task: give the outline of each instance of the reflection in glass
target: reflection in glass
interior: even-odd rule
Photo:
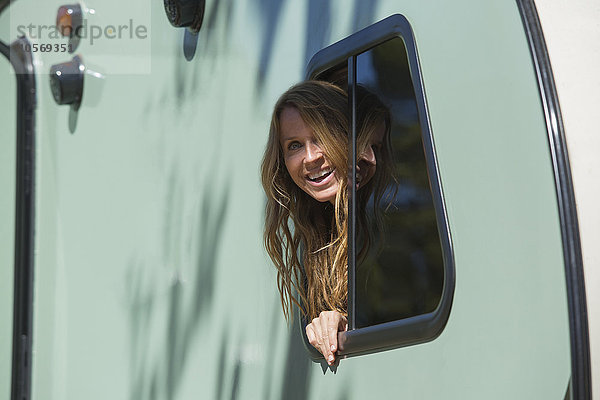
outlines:
[[[442,252],[427,170],[417,106],[404,42],[398,37],[359,55],[357,59],[357,111],[357,219],[356,326],[358,328],[410,317],[434,311],[441,298],[444,277]]]
[[[326,81],[331,83],[341,88],[347,92],[348,86],[348,73],[347,62],[344,62],[326,70],[317,75],[314,79],[319,80]]]

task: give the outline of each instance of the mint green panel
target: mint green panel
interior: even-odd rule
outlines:
[[[0,99],[0,120],[2,124],[0,131],[0,190],[0,319],[0,371],[0,399],[10,399],[10,390],[12,355],[13,299],[14,240],[15,236],[15,185],[16,161],[16,82],[15,75],[9,61],[4,56],[0,55],[0,85],[3,93]]]
[[[460,2],[385,2],[379,7],[378,20],[397,11],[403,13],[413,25],[418,49],[455,253],[456,283],[453,306],[447,326],[439,338],[430,343],[344,361],[335,375],[322,377],[318,370],[313,372],[311,394],[315,396],[336,396],[340,389],[334,383],[345,378],[353,396],[378,398],[392,392],[397,398],[448,399],[476,398],[495,399],[542,399],[563,397],[570,377],[570,359],[567,305],[559,221],[547,135],[532,63],[518,10],[513,2]],[[372,384],[355,384],[358,380]]]
[[[46,74],[52,64],[69,60],[72,55],[55,53],[36,54],[38,86],[36,236],[33,372],[33,399],[359,398],[484,399],[542,399],[563,397],[570,373],[567,311],[559,227],[546,133],[531,61],[516,4],[500,1],[419,2],[391,1],[342,3],[257,1],[209,1],[195,59],[186,63],[181,50],[183,32],[168,25],[161,2],[100,2],[92,4],[94,24],[107,25],[130,19],[149,28],[148,41],[83,41],[77,50],[88,67],[81,110],[75,114],[53,102]],[[273,267],[262,249],[263,196],[258,173],[273,104],[280,93],[302,78],[309,57],[321,48],[395,12],[406,15],[415,32],[454,247],[457,280],[450,320],[439,338],[425,344],[342,360],[335,374],[310,361],[300,342],[298,326],[286,327],[280,308]],[[10,29],[21,23],[52,24],[59,1],[20,0],[10,5]]]

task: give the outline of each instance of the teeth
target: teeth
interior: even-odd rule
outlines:
[[[313,179],[312,180],[320,178],[330,173],[334,169],[330,168],[329,169],[323,170],[319,172],[311,174],[308,175],[309,179]]]

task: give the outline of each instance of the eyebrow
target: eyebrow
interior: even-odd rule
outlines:
[[[292,137],[288,137],[282,138],[280,139],[282,143],[284,143],[295,140],[298,140],[298,136],[290,136]]]

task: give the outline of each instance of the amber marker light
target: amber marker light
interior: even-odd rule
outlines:
[[[56,24],[57,27],[62,36],[71,37],[75,33],[74,30],[81,26],[82,22],[82,14],[81,7],[78,3],[73,5],[66,5],[60,6],[57,13]]]

